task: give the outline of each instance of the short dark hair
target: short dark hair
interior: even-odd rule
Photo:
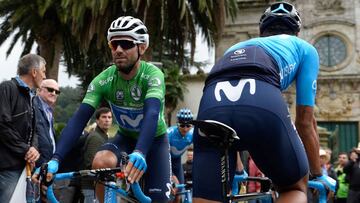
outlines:
[[[102,107],[98,109],[97,109],[95,113],[96,120],[97,119],[99,119],[101,115],[101,114],[105,114],[106,113],[111,112],[111,109],[107,107]]]

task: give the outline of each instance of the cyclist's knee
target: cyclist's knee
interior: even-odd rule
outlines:
[[[95,169],[99,168],[116,167],[117,163],[117,159],[116,155],[112,152],[108,150],[103,150],[96,153],[92,163],[92,168]]]
[[[302,192],[306,194],[307,190],[308,175],[306,175],[299,180],[299,181],[294,184],[286,186],[278,186],[276,187],[278,192],[280,193],[287,192],[294,190]]]

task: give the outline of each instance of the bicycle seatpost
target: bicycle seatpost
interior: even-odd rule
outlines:
[[[222,190],[223,202],[227,202],[227,201],[231,202],[231,196],[228,196],[229,188],[228,184],[230,179],[229,170],[229,150],[234,141],[240,139],[237,135],[235,130],[223,123],[213,120],[193,120],[189,122],[199,128],[199,135],[206,138],[218,148],[221,152],[221,176]]]

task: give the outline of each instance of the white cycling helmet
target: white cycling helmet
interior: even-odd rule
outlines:
[[[110,41],[112,37],[119,36],[129,36],[135,39],[138,43],[142,43],[146,44],[146,48],[148,47],[149,43],[149,36],[147,32],[147,28],[146,27],[140,19],[135,18],[131,16],[121,16],[112,22],[108,30],[107,40]]]

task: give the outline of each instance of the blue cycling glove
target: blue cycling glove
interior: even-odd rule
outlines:
[[[331,191],[335,192],[336,186],[336,181],[332,178],[326,175],[323,175],[319,176],[312,180],[322,182],[324,185],[328,187]]]
[[[238,176],[236,175],[241,176],[243,177],[246,178],[248,177],[248,173],[244,170],[240,171],[235,171],[235,176]]]
[[[129,155],[129,162],[132,162],[134,167],[141,171],[142,169],[145,172],[147,168],[147,166],[146,161],[144,156],[141,152],[135,151]]]
[[[48,165],[48,173],[50,173],[54,174],[58,171],[59,163],[57,160],[53,159],[52,159],[47,163]]]

